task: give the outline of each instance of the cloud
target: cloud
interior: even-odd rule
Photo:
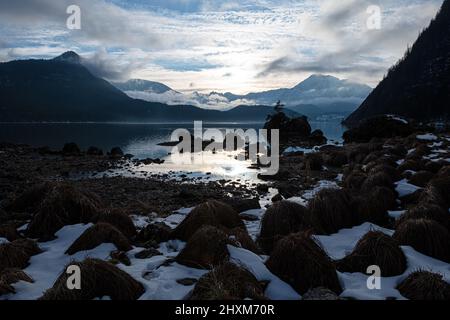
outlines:
[[[277,74],[324,73],[350,77],[355,80],[363,81],[374,86],[381,79],[391,65],[395,63],[404,53],[408,45],[413,43],[417,37],[420,30],[426,26],[439,8],[439,1],[419,2],[404,4],[392,7],[393,1],[380,1],[382,12],[382,30],[369,30],[366,26],[367,13],[366,9],[373,2],[362,0],[346,0],[338,2],[326,2],[319,17],[308,26],[307,31],[316,33],[316,41],[324,45],[313,55],[298,54],[298,50],[292,49],[285,54],[263,65],[257,77],[263,78]]]
[[[74,50],[86,58],[90,69],[99,76],[114,80],[132,77],[163,82],[180,91],[211,90],[241,93],[292,86],[313,73],[325,73],[374,85],[381,79],[384,73],[404,52],[408,43],[414,41],[420,29],[427,25],[443,0],[378,0],[374,3],[368,0],[108,0],[22,0],[18,1],[0,1],[0,28],[4,44],[0,46],[0,60],[21,58],[50,58],[67,50]],[[379,4],[383,11],[382,30],[371,32],[365,29],[366,9],[369,4]],[[82,30],[66,30],[66,9],[69,4],[78,4],[82,11]]]
[[[143,16],[136,15],[131,12],[101,0],[60,0],[56,1],[52,0],[22,0],[20,1],[0,1],[0,16],[2,24],[6,24],[12,27],[28,28],[32,30],[41,28],[50,27],[65,31],[68,37],[74,39],[78,39],[86,44],[103,45],[108,45],[112,46],[121,45],[135,46],[142,47],[146,46],[154,48],[164,43],[158,35],[154,34],[145,19],[151,19],[151,15]],[[71,31],[66,28],[66,21],[69,16],[66,12],[68,6],[75,4],[81,8],[81,30],[75,30]]]
[[[121,60],[111,55],[107,52],[105,48],[103,48],[93,54],[83,58],[82,62],[95,76],[103,78],[112,81],[121,81],[129,79],[134,71],[139,69],[143,67],[144,63],[138,60],[130,61],[125,61],[121,62]]]
[[[241,105],[254,105],[256,101],[241,99],[230,101],[225,97],[219,94],[201,94],[196,92],[184,94],[174,91],[168,91],[160,94],[146,91],[126,91],[125,93],[132,98],[144,100],[146,101],[163,103],[171,105],[191,105],[206,109],[221,110],[228,110]]]

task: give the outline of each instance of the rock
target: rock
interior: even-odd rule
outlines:
[[[158,256],[163,254],[157,250],[153,248],[149,248],[151,249],[145,249],[135,254],[135,258],[140,259],[148,259],[154,256]]]
[[[406,137],[414,132],[414,128],[410,124],[402,122],[386,116],[381,116],[373,118],[364,121],[360,125],[349,130],[345,132],[343,136],[345,143],[361,143],[368,142],[374,138],[383,138],[402,137]]]
[[[280,129],[280,138],[285,139],[292,137],[297,137],[308,138],[311,133],[311,127],[308,122],[307,117],[291,118],[287,117],[284,113],[280,112],[269,117],[267,122],[265,124],[264,129],[270,130],[275,129]]]
[[[230,198],[225,201],[225,202],[235,209],[238,213],[254,209],[260,209],[261,207],[259,203],[259,199],[257,198],[246,199],[238,198]]]
[[[113,148],[112,148],[109,154],[111,155],[109,156],[116,157],[123,157],[124,155],[124,154],[121,148],[119,147],[115,147]]]
[[[283,200],[283,196],[282,195],[278,193],[278,194],[274,196],[271,200],[273,203],[276,202],[282,201]]]
[[[80,155],[81,153],[80,149],[77,144],[73,143],[68,143],[64,145],[62,152],[65,155]]]
[[[127,255],[126,252],[122,251],[112,251],[110,255],[114,263],[115,262],[119,262],[127,266],[130,266],[131,264],[130,260]]]
[[[302,296],[302,300],[317,300],[322,301],[329,300],[327,301],[335,300],[339,300],[339,297],[332,291],[326,288],[320,287],[312,289],[311,289]]]
[[[328,151],[322,152],[324,151],[321,151],[325,165],[338,168],[343,166],[347,164],[348,160],[346,152],[343,148],[336,148],[336,149]]]
[[[137,234],[136,241],[142,243],[154,242],[156,244],[169,240],[172,229],[164,223],[157,223],[153,224],[149,224]]]
[[[321,171],[323,167],[323,160],[321,154],[317,153],[311,153],[306,156],[306,161],[305,166],[307,171],[308,170]]]
[[[251,214],[244,214],[246,213],[242,214],[241,212],[240,216],[242,220],[249,221],[258,221],[259,219],[259,217]]]
[[[328,140],[324,135],[322,131],[318,129],[318,130],[313,131],[309,137],[309,140],[311,144],[317,146],[326,144]]]
[[[89,147],[88,151],[87,149],[87,153],[88,155],[97,156],[101,156],[103,155],[103,151],[100,149],[96,147]]]
[[[176,282],[184,286],[191,286],[196,284],[197,283],[197,279],[191,278],[183,278],[185,279],[180,279],[176,280]]]

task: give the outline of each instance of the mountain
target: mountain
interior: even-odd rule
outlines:
[[[157,82],[150,81],[138,79],[131,79],[126,82],[120,83],[113,83],[117,88],[125,92],[130,91],[130,92],[135,91],[141,91],[159,94],[162,94],[171,91],[176,91],[161,83]]]
[[[331,76],[319,75],[314,75],[292,88],[285,88],[267,91],[251,93],[244,95],[237,95],[229,92],[223,93],[217,92],[203,93],[195,92],[187,94],[183,94],[175,91],[164,85],[157,83],[164,86],[166,91],[157,92],[152,86],[153,82],[149,82],[148,88],[146,85],[147,81],[143,80],[132,80],[132,85],[126,85],[120,84],[115,86],[121,89],[132,98],[137,98],[153,102],[158,102],[170,104],[189,104],[206,109],[227,110],[240,105],[265,105],[274,106],[279,99],[290,109],[295,111],[304,110],[304,114],[310,117],[314,117],[325,114],[338,114],[347,115],[354,111],[368,95],[372,89],[369,86],[339,79]]]
[[[131,98],[108,82],[95,76],[80,62],[81,58],[75,52],[68,52],[52,60],[22,60],[0,63],[0,122],[69,121],[134,121],[138,122],[159,121],[190,121],[194,120],[217,121],[264,121],[266,116],[271,113],[273,108],[260,106],[248,107],[242,106],[237,109],[225,112],[203,109],[188,105],[170,106],[159,103],[153,103]]]
[[[344,123],[349,126],[353,126],[365,119],[384,114],[391,114],[421,120],[450,120],[450,0],[445,0],[439,12],[428,28],[422,32],[412,47],[408,49],[404,57],[394,66],[390,70],[386,76],[357,110],[346,119]]]
[[[314,105],[319,107],[323,105],[328,105],[331,103],[346,103],[355,105],[355,108],[363,101],[372,90],[369,86],[348,81],[325,75],[313,75],[308,78],[294,87],[247,94],[242,96],[234,96],[233,99],[243,99],[256,101],[257,103],[271,105],[280,100],[289,107],[304,104]]]

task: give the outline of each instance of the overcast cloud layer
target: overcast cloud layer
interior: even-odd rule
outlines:
[[[0,0],[0,61],[29,58],[51,58],[67,50],[74,50],[85,58],[93,72],[110,80],[124,80],[138,78],[162,82],[179,91],[214,91],[241,93],[284,87],[292,87],[313,73],[323,73],[362,82],[374,86],[381,80],[387,69],[401,57],[409,44],[413,43],[421,29],[427,26],[442,4],[443,0],[339,0],[219,0],[26,0],[14,1]],[[66,25],[66,7],[74,3],[81,7],[82,30],[67,30]],[[366,23],[369,15],[366,11],[371,4],[382,8],[382,24],[380,30],[368,30]]]

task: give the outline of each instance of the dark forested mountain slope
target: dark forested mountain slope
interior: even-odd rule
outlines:
[[[419,120],[450,120],[450,0],[445,0],[439,13],[427,29],[423,31],[413,46],[409,48],[404,57],[396,65],[392,67],[383,81],[373,91],[358,109],[346,119],[345,124],[352,126],[365,119],[382,114],[394,114]]]
[[[273,109],[268,107],[248,107],[244,106],[225,112],[201,109],[193,106],[168,106],[164,104],[148,102],[131,98],[105,80],[95,76],[86,68],[82,64],[80,57],[75,52],[68,52],[52,60],[23,60],[0,63],[0,122],[55,121],[135,121],[139,122],[156,121],[189,121],[194,120],[217,121],[264,121],[266,117]]]

